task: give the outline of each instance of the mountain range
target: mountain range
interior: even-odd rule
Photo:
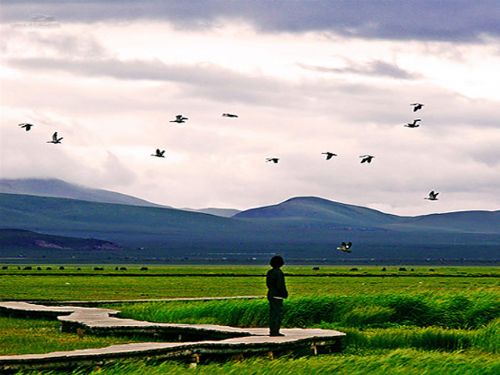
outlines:
[[[12,190],[8,193],[0,193],[0,228],[30,231],[45,235],[106,241],[121,249],[113,258],[171,261],[188,258],[208,261],[219,260],[257,259],[263,261],[275,253],[280,253],[293,260],[322,259],[329,261],[396,260],[457,259],[498,260],[500,256],[500,211],[467,211],[409,217],[393,215],[364,207],[351,205],[316,197],[295,197],[275,205],[246,210],[229,217],[170,208],[165,206],[107,203],[91,201],[92,196],[87,195],[88,200],[20,194],[13,194]],[[108,251],[75,252],[70,246],[49,250],[32,245],[19,237],[19,244],[32,249],[31,254],[62,259],[70,257],[79,261],[99,260],[110,256]],[[20,249],[14,246],[16,232],[10,231],[9,243],[1,239],[7,235],[0,233],[1,258],[17,253]],[[335,249],[341,241],[353,241],[352,254],[341,253]]]
[[[128,195],[107,190],[90,188],[74,184],[58,179],[38,179],[33,178],[29,179],[0,179],[0,193],[19,194],[24,194],[28,195],[74,199],[88,201],[119,204],[154,207],[161,207],[161,205],[155,204],[145,200]]]
[[[276,205],[269,206],[246,210],[234,215],[234,218],[262,219],[286,222],[296,221],[302,223],[319,223],[324,222],[342,227],[371,228],[380,228],[404,231],[437,231],[494,234],[500,234],[500,210],[494,211],[465,211],[407,217],[388,214],[369,208],[336,202],[316,197],[295,197]]]
[[[50,178],[44,179],[30,178],[28,179],[0,179],[0,193],[19,194],[74,199],[95,202],[109,203],[151,207],[171,207],[154,203],[136,197],[108,190],[91,188],[67,182],[59,179]],[[203,208],[199,209],[183,208],[183,210],[210,214],[215,216],[230,217],[240,212],[240,210],[225,208]]]

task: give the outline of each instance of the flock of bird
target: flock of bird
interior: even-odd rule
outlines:
[[[352,252],[351,251],[352,242],[342,242],[337,250],[348,253]],[[58,144],[62,144],[63,137],[58,137],[58,131],[54,132],[50,141],[46,143]],[[190,119],[180,114],[174,117],[176,118],[168,122],[181,124]],[[360,155],[361,160],[360,163],[366,163],[370,164],[375,157],[372,155]],[[410,128],[416,128],[420,127],[419,122],[423,120],[419,119],[414,119],[413,122],[405,124],[404,126]],[[338,157],[338,154],[329,151],[320,153],[325,156],[325,160],[330,160],[334,157]],[[439,193],[432,190],[425,199],[432,201],[436,201]],[[150,156],[161,158],[165,158],[165,150],[158,149]],[[34,126],[34,124],[28,123],[22,123],[18,125],[26,131],[30,131]],[[413,107],[413,113],[423,108],[424,104],[420,103],[409,104]],[[266,162],[270,162],[276,164],[279,162],[280,158],[275,157],[266,158]],[[223,113],[221,117],[234,118],[238,118],[238,115],[230,113]]]
[[[336,249],[342,252],[349,253],[352,253],[351,247],[353,242],[342,242]],[[404,126],[410,128],[416,128],[420,127],[419,122],[423,120],[419,119],[414,119],[413,122],[405,124]],[[432,201],[436,201],[439,193],[432,190],[425,199]],[[362,158],[361,163],[370,163],[375,156],[369,155],[363,155],[359,157]],[[413,113],[423,108],[424,104],[420,103],[413,103],[409,105],[413,106]],[[321,153],[326,155],[326,160],[330,160],[334,156],[338,155],[330,152]]]
[[[423,120],[419,119],[414,119],[412,123],[408,123],[403,126],[410,128],[416,128],[420,126],[421,125],[417,123]],[[425,199],[433,201],[438,200],[437,196],[438,196],[439,193],[433,190],[429,193],[428,197],[424,198]],[[413,112],[415,112],[423,108],[424,104],[420,103],[412,103],[411,106],[413,106]]]

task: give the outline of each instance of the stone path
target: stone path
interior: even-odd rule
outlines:
[[[123,334],[146,335],[154,335],[163,339],[167,337],[169,342],[149,342],[114,345],[103,348],[78,350],[40,354],[33,354],[0,356],[0,372],[13,372],[22,369],[59,368],[70,368],[107,363],[118,359],[131,357],[164,359],[175,358],[186,359],[195,363],[212,358],[241,358],[249,355],[264,354],[272,356],[284,353],[293,353],[297,355],[316,354],[340,349],[340,340],[346,334],[333,330],[311,329],[281,329],[285,336],[279,337],[268,337],[268,328],[241,328],[217,325],[157,323],[117,318],[119,311],[110,309],[67,306],[47,306],[22,302],[0,302],[0,314],[33,317],[43,317],[56,318],[62,322],[62,331],[99,335],[108,334],[119,335]]]

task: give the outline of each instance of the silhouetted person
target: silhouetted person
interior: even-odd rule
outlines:
[[[284,265],[284,259],[280,256],[275,256],[271,258],[270,263],[272,269],[267,272],[266,278],[266,282],[268,290],[267,296],[270,306],[270,336],[285,336],[279,332],[280,328],[283,311],[283,300],[289,296],[285,284],[284,275],[280,268]]]

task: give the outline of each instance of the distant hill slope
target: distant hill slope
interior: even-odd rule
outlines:
[[[393,229],[397,228],[399,225],[403,228],[409,229],[412,227],[425,228],[435,230],[442,230],[462,232],[487,233],[493,233],[500,234],[500,210],[496,211],[464,211],[418,216],[401,220],[401,224],[394,225]]]
[[[330,225],[375,228],[403,231],[439,231],[473,233],[485,233],[500,234],[500,211],[471,211],[455,212],[408,217],[393,215],[364,207],[351,205],[332,201],[316,197],[294,197],[276,205],[250,209],[236,214],[233,218],[261,220],[268,220],[272,219],[284,223],[305,223],[309,222],[326,223]]]
[[[83,238],[93,238],[113,242],[123,246],[122,256],[158,259],[193,257],[200,259],[245,258],[251,254],[268,259],[270,255],[278,252],[296,259],[324,258],[335,259],[438,259],[442,258],[495,259],[500,258],[500,240],[499,211],[474,211],[412,217],[400,217],[365,208],[309,197],[291,199],[278,205],[246,211],[231,218],[160,207],[148,207],[92,202],[69,199],[0,193],[0,228],[15,228],[53,235]],[[341,253],[335,249],[341,241],[353,241],[353,254]]]
[[[26,229],[64,235],[91,237],[116,240],[123,240],[140,243],[142,238],[146,237],[153,241],[157,239],[161,242],[168,238],[168,243],[175,243],[179,241],[196,241],[201,238],[209,242],[236,227],[241,226],[239,222],[216,216],[162,207],[149,207],[82,201],[81,200],[0,193],[0,227]]]
[[[340,203],[316,197],[294,197],[276,205],[268,206],[246,210],[239,213],[234,216],[235,218],[250,219],[274,219],[300,221],[312,221],[327,222],[331,224],[344,226],[348,225],[353,226],[379,226],[396,222],[400,217],[388,214],[375,210],[363,207]]]
[[[61,236],[49,235],[26,230],[14,229],[0,229],[0,248],[2,248],[2,255],[12,250],[31,250],[35,249],[46,250],[66,250],[89,251],[96,251],[121,250],[120,246],[112,242],[94,239],[87,239]]]
[[[74,199],[87,201],[131,205],[137,206],[160,207],[162,206],[128,195],[101,189],[95,189],[73,184],[57,179],[31,179],[0,179],[0,193],[21,194],[39,196],[53,197]]]
[[[223,217],[231,217],[241,212],[241,211],[236,209],[220,208],[207,208],[197,209],[183,208],[183,210],[208,214]]]

